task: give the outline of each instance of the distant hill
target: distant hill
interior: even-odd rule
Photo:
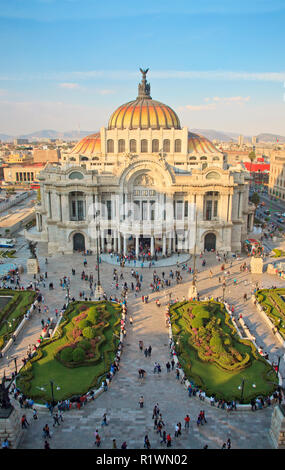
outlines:
[[[274,134],[266,133],[262,133],[257,136],[259,142],[277,142],[277,138],[279,143],[285,143],[285,136],[278,135]]]
[[[27,134],[13,136],[5,134],[0,134],[0,140],[3,142],[7,142],[12,141],[16,138],[24,138],[30,141],[42,139],[62,139],[68,141],[75,140],[79,140],[88,135],[96,132],[95,130],[91,131],[83,131],[73,130],[62,132],[49,129],[37,131]],[[220,131],[209,129],[196,129],[189,129],[194,133],[200,134],[212,141],[217,140],[227,142],[231,141],[237,142],[238,140],[239,133]],[[276,142],[285,143],[285,136],[268,133],[260,133],[257,137],[259,142]],[[247,141],[251,142],[251,136],[244,136],[244,141],[247,142]]]
[[[195,133],[200,134],[212,141],[212,140],[229,141],[234,140],[232,141],[237,141],[238,139],[239,134],[237,133],[232,133],[220,131],[218,131],[211,129],[191,129],[191,132]]]
[[[90,134],[96,131],[82,131],[74,130],[62,132],[57,131],[47,129],[49,130],[42,130],[34,132],[28,134],[24,134],[15,136],[3,134],[0,134],[0,140],[3,142],[10,142],[17,138],[22,138],[27,139],[30,141],[42,139],[62,139],[67,141],[72,140],[79,140],[89,134]]]

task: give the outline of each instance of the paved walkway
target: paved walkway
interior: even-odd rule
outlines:
[[[155,260],[151,261],[153,270],[159,267],[168,267],[175,266],[179,263],[187,263],[190,258],[189,254],[181,253],[183,254],[174,254],[168,257],[164,258],[158,258],[156,262]],[[117,260],[117,256],[112,256],[106,253],[101,255],[102,261],[119,267],[121,263]],[[141,267],[142,261],[132,260],[126,262],[126,267],[135,268],[135,269]],[[149,268],[149,261],[143,261],[143,268]]]
[[[54,433],[51,440],[51,448],[94,448],[94,432],[98,427],[102,440],[102,448],[112,448],[112,438],[116,438],[118,446],[125,440],[130,448],[143,448],[144,435],[148,434],[152,448],[161,448],[160,440],[153,429],[152,410],[155,403],[159,404],[167,430],[174,438],[174,429],[177,422],[184,424],[184,418],[187,413],[191,416],[190,431],[182,431],[182,436],[173,440],[173,448],[201,448],[206,444],[211,448],[220,448],[229,436],[232,441],[232,447],[241,449],[272,448],[272,443],[268,435],[273,407],[254,412],[246,411],[228,413],[202,402],[197,398],[189,398],[183,385],[176,380],[174,372],[166,374],[165,363],[169,360],[168,331],[165,326],[164,307],[158,308],[154,301],[158,297],[163,305],[167,303],[168,293],[172,291],[172,298],[187,296],[191,275],[182,270],[183,283],[163,290],[157,294],[151,294],[149,286],[152,279],[153,269],[145,268],[138,268],[138,272],[143,274],[143,282],[141,295],[150,294],[150,303],[144,305],[140,298],[131,293],[128,299],[128,309],[134,320],[133,327],[128,326],[120,370],[116,375],[109,390],[80,410],[72,410],[64,414],[64,422],[57,428],[52,428],[52,419],[47,411],[40,411],[38,420],[32,423],[31,412],[27,412],[31,423],[22,440],[19,448],[44,448],[41,433],[44,424],[48,423]],[[243,315],[256,337],[258,344],[263,346],[273,360],[281,349],[271,331],[261,319],[252,301],[243,302],[243,292],[249,293],[257,279],[262,286],[283,285],[277,277],[240,273],[239,268],[241,261],[234,261],[224,298],[236,306],[236,312],[243,311]],[[51,312],[56,307],[61,307],[65,299],[65,292],[59,288],[59,280],[64,274],[71,277],[71,296],[78,298],[80,289],[89,293],[89,284],[81,280],[84,258],[77,254],[72,257],[56,256],[50,257],[48,266],[44,264],[45,252],[43,247],[39,247],[40,264],[43,272],[48,268],[48,281],[53,280],[56,290],[41,289]],[[206,254],[207,266],[203,268],[198,257],[198,287],[201,297],[207,295],[222,296],[222,290],[218,282],[220,269],[213,254]],[[30,319],[29,326],[21,335],[9,356],[20,355],[26,350],[28,342],[33,343],[39,334],[41,316],[36,315]],[[114,267],[106,263],[101,264],[101,280],[107,294],[114,293],[114,287],[111,280]],[[138,348],[138,340],[143,340],[145,345],[153,348],[151,358],[145,358]],[[196,420],[200,409],[205,409],[207,424],[197,427]],[[89,256],[85,272],[94,274],[95,256]],[[153,361],[158,361],[162,366],[162,372],[160,376],[153,374]],[[131,283],[130,267],[117,270],[124,273],[124,281]],[[141,366],[148,372],[142,384],[138,377],[138,370]],[[106,411],[110,423],[107,427],[101,428],[101,417]],[[144,395],[145,407],[140,409],[138,403],[140,395]],[[156,269],[158,275],[165,271],[167,278],[169,271],[161,267]],[[0,370],[7,366],[7,358],[1,361]],[[72,266],[76,269],[76,277],[70,275]],[[281,360],[281,372],[284,376],[284,361]],[[238,282],[237,286],[232,286],[234,276]],[[26,282],[30,277],[25,274],[22,282]],[[210,267],[213,273],[213,277],[208,276]]]

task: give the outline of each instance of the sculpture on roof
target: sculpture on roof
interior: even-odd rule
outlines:
[[[28,246],[31,254],[31,258],[36,259],[37,259],[36,250],[37,242],[34,242],[30,241]]]
[[[148,73],[149,68],[145,69],[140,68],[140,72],[142,73],[142,80],[140,84],[139,82],[138,89],[138,98],[151,98],[150,95],[150,85],[151,84],[147,83],[146,77],[147,71]]]

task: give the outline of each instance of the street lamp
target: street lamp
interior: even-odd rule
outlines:
[[[239,390],[241,390],[241,398],[240,403],[242,403],[244,398],[244,392],[245,380],[243,377],[241,385],[239,386],[238,387]],[[252,387],[255,388],[256,388],[256,384],[252,384]]]
[[[54,396],[54,385],[56,385],[56,390],[60,390],[60,387],[56,384],[55,383],[53,380],[50,380],[49,382],[51,389],[52,405],[53,407],[56,403]],[[45,384],[45,385],[41,387],[36,387],[38,388],[42,391],[46,391],[45,387],[49,384]]]
[[[225,293],[226,285],[224,284],[222,285],[223,295],[223,304],[225,300]]]
[[[95,215],[96,219],[96,241],[97,261],[97,284],[95,290],[95,300],[99,300],[103,293],[103,291],[100,280],[100,276],[99,257],[99,243],[100,225],[100,221],[98,216],[100,215],[100,211],[98,210],[97,210]]]

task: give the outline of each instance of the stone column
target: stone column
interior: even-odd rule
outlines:
[[[68,194],[62,194],[62,220],[65,222],[69,221],[70,219],[69,200]]]
[[[119,231],[118,232],[118,252],[120,255],[121,251],[121,235]]]
[[[117,231],[114,231],[113,234],[114,243],[113,245],[113,249],[115,253],[118,251],[118,236]]]
[[[163,240],[162,255],[165,256],[166,254],[166,236],[167,235],[163,234]]]
[[[155,237],[151,236],[151,246],[150,248],[151,256],[154,256],[154,238]]]
[[[123,254],[126,255],[127,253],[127,235],[124,234],[123,245]]]
[[[138,259],[139,251],[139,236],[136,235],[135,238],[135,250],[136,256]]]

